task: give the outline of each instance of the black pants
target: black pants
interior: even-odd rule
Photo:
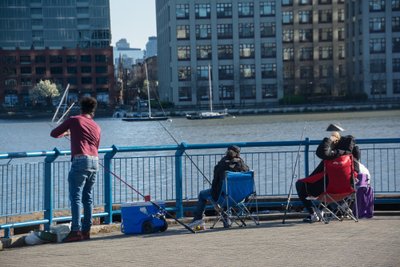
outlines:
[[[324,192],[324,181],[323,176],[321,179],[313,183],[308,183],[301,181],[297,181],[296,184],[296,188],[298,195],[299,199],[302,201],[304,206],[310,214],[314,213],[314,212],[311,201],[306,199],[306,197],[311,195],[312,196],[316,197],[320,195],[320,194]],[[327,182],[326,187],[328,183],[328,179],[327,178]]]

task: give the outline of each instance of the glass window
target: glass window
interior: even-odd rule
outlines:
[[[87,62],[85,63],[91,62],[91,55],[81,55],[81,62]]]
[[[319,68],[319,78],[329,78],[333,77],[333,70],[332,72],[333,67],[330,65],[320,65]]]
[[[392,60],[392,64],[393,72],[400,72],[400,58],[393,58]]]
[[[252,17],[254,14],[254,3],[252,2],[242,2],[238,3],[238,13],[239,17]]]
[[[322,28],[320,29],[319,30],[319,41],[332,41],[332,28]]]
[[[318,0],[318,3],[321,4],[332,4],[332,0]]]
[[[233,33],[232,24],[217,24],[217,37],[220,39],[231,39],[233,37]]]
[[[370,72],[373,73],[385,73],[386,71],[386,63],[384,59],[371,59],[370,62]]]
[[[254,44],[240,44],[239,46],[239,50],[240,58],[254,58]]]
[[[282,13],[282,23],[285,24],[293,24],[293,12],[291,11],[286,11]]]
[[[262,84],[262,98],[265,99],[273,98],[277,98],[277,84]]]
[[[39,55],[35,56],[35,63],[46,63],[46,57],[43,55]]]
[[[385,17],[374,17],[369,19],[369,32],[385,32]]]
[[[301,66],[300,69],[300,78],[305,79],[312,79],[313,77],[313,66]]]
[[[255,99],[256,97],[256,87],[255,85],[241,84],[240,87],[240,98],[243,99]]]
[[[340,41],[344,41],[345,35],[344,28],[338,28],[338,40]]]
[[[386,46],[385,42],[385,38],[373,38],[369,40],[369,49],[370,53],[384,53],[385,51],[385,46]]]
[[[189,4],[177,4],[176,7],[176,18],[179,19],[188,19],[189,17]]]
[[[50,55],[49,60],[50,58],[50,63],[62,63],[63,59],[61,55]]]
[[[395,11],[399,11],[400,9],[400,0],[393,0],[391,1],[392,5],[392,10]]]
[[[400,37],[395,37],[397,38],[393,38],[392,41],[392,52],[396,52],[394,53],[400,52]]]
[[[250,38],[254,37],[254,24],[252,23],[239,23],[239,37],[242,38]]]
[[[199,24],[201,25],[196,25],[196,39],[211,39],[211,25],[209,24]]]
[[[219,96],[220,100],[233,100],[234,98],[234,86],[232,85],[220,85],[219,87],[219,91],[220,95]]]
[[[233,59],[233,45],[218,45],[218,59]]]
[[[276,78],[276,64],[274,63],[270,63],[266,64],[262,64],[261,66],[261,70],[262,78]]]
[[[35,71],[37,75],[38,74],[43,75],[46,73],[46,68],[44,67],[36,67]]]
[[[396,94],[400,94],[400,79],[393,79],[393,93]]]
[[[178,60],[190,60],[190,55],[191,55],[190,51],[190,46],[178,46],[177,51]]]
[[[191,67],[189,66],[182,66],[178,67],[178,80],[181,81],[190,81],[191,79]]]
[[[276,34],[276,27],[275,22],[264,22],[260,23],[260,33],[261,37],[274,37]]]
[[[240,77],[246,79],[251,79],[255,78],[255,65],[253,64],[240,64]]]
[[[286,61],[293,61],[294,59],[294,48],[292,47],[288,48],[284,48],[283,51],[283,60]]]
[[[307,24],[312,23],[312,18],[313,18],[312,14],[312,10],[302,10],[304,11],[299,11],[299,23],[302,24]]]
[[[313,40],[313,30],[311,29],[299,29],[299,41],[302,42],[312,42]]]
[[[275,14],[275,0],[271,1],[272,0],[265,2],[260,2],[260,15],[263,16],[274,16]]]
[[[312,0],[299,0],[299,4],[302,5],[308,5],[312,4]]]
[[[210,18],[211,10],[211,5],[209,4],[195,4],[195,15],[197,19],[206,18]]]
[[[69,63],[76,63],[77,61],[77,56],[73,55],[67,55],[66,58],[66,62]]]
[[[345,47],[343,45],[339,45],[338,48],[338,59],[344,59],[345,57]]]
[[[20,58],[20,63],[23,64],[29,64],[31,63],[31,59],[29,55],[21,55]]]
[[[197,55],[197,59],[199,60],[203,60],[207,59],[208,60],[212,58],[212,52],[211,45],[200,45],[196,47]]]
[[[293,42],[294,37],[294,33],[293,29],[284,29],[283,32],[282,41],[285,43],[289,43]]]
[[[345,20],[345,10],[343,9],[339,9],[338,12],[338,21],[340,22],[344,22]]]
[[[234,78],[233,65],[220,65],[218,68],[218,76],[220,80],[232,80]]]
[[[332,10],[319,10],[318,13],[318,21],[321,23],[331,23],[332,21]]]
[[[299,53],[299,59],[303,61],[306,60],[312,60],[313,58],[313,48],[311,47],[302,47],[304,48],[300,48]]]
[[[268,42],[266,43],[262,43],[261,46],[261,57],[264,58],[275,58],[276,56],[276,42]]]
[[[293,4],[293,0],[282,0],[282,6],[292,6]]]
[[[386,95],[386,79],[374,79],[376,80],[371,80],[371,85],[370,89],[371,91],[371,95]]]
[[[92,82],[92,77],[82,77],[81,79],[81,83],[84,84],[91,84]]]
[[[179,101],[182,102],[188,101],[192,101],[192,96],[191,87],[179,87],[178,89],[178,93]]]
[[[24,75],[30,75],[32,72],[31,67],[21,67],[20,70],[21,74]]]
[[[208,66],[198,66],[197,69],[197,79],[200,80],[208,80],[209,78],[209,70]]]
[[[189,25],[178,25],[177,28],[177,39],[184,40],[188,39],[190,38],[190,34]]]
[[[370,12],[379,11],[384,11],[385,9],[385,0],[369,0],[369,10]]]
[[[321,60],[325,60],[332,59],[332,51],[333,51],[331,46],[326,46],[328,47],[320,47],[319,50],[319,59]]]
[[[108,77],[106,76],[99,76],[101,77],[96,77],[96,84],[99,85],[104,85],[108,84]]]
[[[395,32],[399,32],[400,30],[400,17],[392,17],[392,31]]]
[[[81,72],[84,73],[91,73],[92,69],[91,66],[82,66],[81,68]]]
[[[59,74],[63,74],[63,68],[61,67],[51,67],[50,70],[50,74],[55,75]]]
[[[217,3],[217,17],[220,18],[228,18],[232,17],[232,3]]]
[[[95,62],[102,63],[103,63],[107,62],[107,58],[106,55],[95,55]]]

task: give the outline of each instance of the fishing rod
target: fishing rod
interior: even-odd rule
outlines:
[[[183,152],[185,155],[191,162],[200,173],[207,182],[211,185],[212,185],[211,181],[210,181],[198,166],[193,160],[189,154],[188,155],[186,151],[183,151]],[[178,146],[179,144],[179,142],[177,140],[167,128],[159,121],[158,121],[159,123],[162,127],[175,142]]]
[[[282,222],[282,224],[285,224],[286,217],[289,207],[291,199],[293,188],[293,184],[294,180],[297,176],[295,173],[300,156],[301,142],[300,143],[299,144],[299,145],[296,157],[294,166],[293,166],[291,182],[288,194],[287,201]],[[301,141],[303,140],[303,138],[306,128],[307,123],[305,123],[301,136],[300,141]]]
[[[178,223],[184,227],[192,233],[196,233],[194,230],[167,211],[167,210],[156,203],[150,200],[148,201],[150,203],[160,210],[161,210],[167,215],[173,219]],[[98,163],[104,170],[105,171],[109,173],[119,180],[124,184],[127,186],[140,196],[144,198],[145,198],[145,195],[141,193],[119,176],[107,168],[102,164],[99,161]],[[63,137],[67,139],[68,140],[70,140],[67,135]],[[64,113],[62,117],[66,117]]]
[[[57,114],[58,114],[60,108],[64,100],[64,99],[66,96],[70,86],[70,84],[68,84],[64,92],[62,97],[56,110],[51,122],[54,122],[55,119]]]

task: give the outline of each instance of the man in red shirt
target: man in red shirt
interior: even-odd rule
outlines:
[[[57,127],[51,131],[51,136],[55,138],[70,136],[71,144],[71,160],[72,162],[68,177],[69,191],[69,196],[71,204],[71,212],[72,218],[71,227],[71,231],[62,242],[70,242],[90,239],[90,230],[92,223],[93,200],[92,196],[93,186],[95,182],[98,169],[98,150],[100,142],[100,136],[101,130],[99,126],[93,119],[97,104],[96,98],[90,97],[83,97],[80,102],[81,114],[77,116],[70,117]],[[81,207],[83,203],[84,215],[83,221],[81,224]]]

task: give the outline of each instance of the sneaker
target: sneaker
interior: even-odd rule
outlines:
[[[314,214],[311,214],[305,218],[304,217],[303,222],[312,223],[320,221],[320,219],[316,213],[312,213]]]
[[[83,231],[81,232],[82,238],[82,240],[90,240],[90,231]]]
[[[70,232],[62,241],[63,243],[68,242],[72,242],[81,241],[82,239],[82,235],[81,231],[70,231]]]
[[[195,228],[197,226],[201,225],[205,225],[205,222],[201,219],[199,220],[194,220],[190,223],[187,225],[191,228]]]
[[[230,228],[232,223],[231,222],[230,218],[229,217],[223,218],[222,222],[223,220],[223,227],[226,228]]]

